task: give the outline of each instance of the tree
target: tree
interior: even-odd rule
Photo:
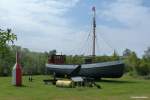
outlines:
[[[11,29],[8,29],[5,31],[1,29],[0,30],[0,74],[7,75],[8,72],[9,74],[10,69],[10,65],[12,65],[13,61],[12,57],[14,57],[12,55],[10,45],[9,47],[10,44],[13,45],[15,40],[17,40],[17,36],[13,33],[12,34]]]
[[[132,52],[131,50],[126,48],[123,52],[123,56],[125,57],[129,56]]]
[[[112,56],[112,60],[119,60],[119,56],[115,50]]]
[[[11,29],[7,29],[6,31],[0,29],[0,51],[2,51],[7,47],[8,43],[14,44],[14,41],[17,40],[17,36],[13,33],[11,33]]]
[[[128,73],[128,70],[131,74],[132,72],[132,75],[136,75],[137,73],[137,68],[139,67],[140,61],[140,60],[137,56],[135,52],[131,52],[130,55],[127,56],[124,61],[125,61],[126,66],[126,70]]]
[[[146,59],[150,59],[150,47],[149,46],[145,52],[144,50],[145,55],[144,53],[144,58]]]
[[[150,74],[150,63],[147,62],[143,59],[142,59],[139,66],[137,67],[137,71],[138,75],[140,75],[145,76]]]
[[[57,51],[55,50],[51,50],[50,52],[49,50],[49,55],[56,55]]]
[[[140,63],[140,67],[139,65],[137,72],[138,70],[138,74],[143,76],[148,75],[150,75],[150,47],[148,47],[146,51],[145,51],[142,59]]]

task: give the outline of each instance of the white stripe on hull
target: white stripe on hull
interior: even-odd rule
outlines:
[[[13,66],[12,75],[12,84],[15,85],[16,85],[16,63],[14,67]]]
[[[106,62],[98,63],[87,64],[83,64],[81,65],[83,69],[84,68],[89,68],[100,67],[109,66],[121,64],[124,62],[121,61],[114,61],[110,62]],[[79,66],[77,64],[75,65],[69,65],[65,64],[67,65],[63,64],[61,65],[51,64],[46,64],[46,67],[54,68],[65,69],[74,69]]]

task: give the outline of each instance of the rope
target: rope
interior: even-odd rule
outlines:
[[[88,43],[90,39],[90,37],[92,30],[92,23],[91,23],[90,27],[91,25],[90,30],[87,36],[84,36],[87,38],[79,43],[81,44],[77,44],[81,46],[76,49],[73,50],[75,50],[80,54],[84,54],[82,55],[86,54],[87,51],[87,54],[89,50],[87,50],[89,49],[85,47],[89,46],[87,45],[91,43]],[[85,50],[84,51],[84,49],[85,49]]]
[[[105,38],[104,40],[104,38],[101,33],[101,36],[99,36],[102,40],[102,42],[103,40],[105,44],[110,48],[117,53],[119,52],[111,45],[110,44]]]

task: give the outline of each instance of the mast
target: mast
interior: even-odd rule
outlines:
[[[93,15],[93,45],[92,56],[95,57],[95,45],[96,33],[96,11],[95,6],[92,7]]]

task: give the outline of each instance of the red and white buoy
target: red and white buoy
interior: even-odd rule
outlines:
[[[21,86],[22,84],[22,69],[20,63],[20,57],[18,52],[16,52],[16,63],[13,68],[12,73],[12,84],[16,86]]]

